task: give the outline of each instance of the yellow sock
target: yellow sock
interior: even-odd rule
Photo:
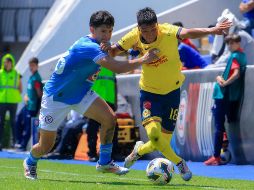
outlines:
[[[146,128],[147,134],[150,140],[145,150],[147,151],[142,151],[143,146],[139,149],[138,153],[148,153],[148,150],[159,150],[166,158],[170,160],[174,163],[176,164],[180,162],[182,159],[178,156],[177,156],[173,150],[170,145],[171,137],[172,139],[172,134],[162,133],[161,130],[161,126],[160,122],[155,121],[151,121],[153,122],[148,123],[145,128]],[[142,155],[144,154],[139,154]]]
[[[167,159],[171,160],[174,164],[177,164],[183,159],[177,155],[172,148],[170,144],[173,134],[162,133],[162,137],[164,140],[166,146],[167,144],[168,149],[167,147],[166,151],[163,151],[162,153]]]

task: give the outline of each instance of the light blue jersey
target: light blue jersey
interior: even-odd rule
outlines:
[[[76,104],[80,102],[86,93],[90,90],[94,80],[95,80],[99,71],[100,67],[96,62],[103,57],[107,56],[107,53],[101,50],[99,43],[95,40],[87,36],[81,38],[72,45],[69,49],[59,60],[51,77],[44,87],[44,93],[48,96],[53,96],[53,100],[61,102],[68,104]]]

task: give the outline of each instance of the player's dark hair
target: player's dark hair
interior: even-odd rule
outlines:
[[[234,42],[238,43],[241,42],[241,37],[239,35],[235,34],[231,34],[227,36],[226,36],[224,40],[226,42],[224,43]]]
[[[91,27],[95,27],[95,28],[100,26],[103,25],[112,26],[113,28],[114,24],[114,17],[107,11],[103,10],[95,12],[91,15],[89,24]]]
[[[147,7],[143,9],[142,9],[137,12],[137,21],[139,26],[144,25],[142,24],[149,25],[157,23],[157,18],[156,14],[154,10],[148,7]]]
[[[34,57],[32,57],[29,61],[29,63],[33,63],[37,65],[39,64],[39,62],[38,58]]]

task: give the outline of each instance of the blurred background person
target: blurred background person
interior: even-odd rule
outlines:
[[[180,58],[181,61],[183,66],[182,69],[182,70],[195,69],[201,69],[205,68],[208,64],[202,57],[199,52],[194,49],[191,47],[182,42],[180,42],[178,46],[178,50]]]
[[[16,71],[15,66],[15,61],[12,55],[8,54],[6,54],[2,59],[0,73],[0,151],[2,148],[2,139],[4,131],[5,117],[7,111],[9,111],[10,118],[9,119],[12,130],[12,146],[14,146],[15,142],[15,120],[17,108],[18,103],[22,101],[21,95],[22,91],[21,75]]]
[[[244,26],[244,30],[250,34],[251,36],[252,34],[252,30],[254,27],[254,1],[252,0],[242,0],[239,6],[240,11],[243,15],[244,19],[242,22]]]
[[[24,97],[25,106],[24,107],[21,111],[21,116],[22,117],[18,117],[16,125],[16,137],[17,141],[15,145],[20,151],[25,151],[31,135],[31,120],[32,118],[37,116],[40,108],[41,99],[42,95],[42,88],[43,86],[41,77],[38,71],[38,66],[39,62],[38,58],[34,57],[29,60],[29,68],[31,72],[32,75],[30,77],[28,81],[27,88],[27,92]],[[24,125],[22,125],[22,119],[24,123]],[[22,118],[23,115],[24,118]]]
[[[226,116],[228,123],[235,122],[238,117],[238,112],[243,91],[243,82],[244,74],[247,62],[246,61],[246,57],[241,47],[241,37],[236,34],[231,34],[233,35],[228,35],[225,39],[231,53],[224,71],[222,75],[216,78],[217,82],[214,87],[213,97],[214,101],[214,105],[212,109],[215,122],[214,150],[214,155],[204,162],[205,165],[220,165],[224,163],[222,163],[220,155],[223,142],[223,134],[225,131],[224,121]]]
[[[232,22],[232,25],[227,33],[230,34],[236,33],[237,34],[241,37],[241,47],[245,53],[246,54],[247,64],[251,65],[254,64],[254,40],[252,36],[242,29],[241,30],[242,26],[238,19],[236,18],[234,14],[227,9],[225,9],[222,13],[222,14],[217,20],[218,23],[227,18],[228,19]],[[227,45],[224,41],[226,34],[222,35],[215,35],[214,41],[210,53],[213,59],[213,61],[215,65],[209,65],[209,67],[211,66],[212,67],[217,66],[215,67],[225,66],[229,57],[230,57],[230,52]]]

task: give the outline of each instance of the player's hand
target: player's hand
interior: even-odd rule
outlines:
[[[230,27],[232,26],[232,22],[231,22],[227,19],[221,23],[217,23],[217,24],[216,26],[211,28],[211,33],[214,34],[220,35],[224,34],[227,35]]]
[[[24,101],[26,105],[27,105],[27,104],[29,100],[28,96],[27,95],[26,93],[24,96]]]
[[[226,86],[225,85],[224,82],[225,84],[225,80],[221,77],[223,76],[217,76],[216,79],[217,83],[222,87]]]
[[[145,55],[141,57],[142,63],[142,64],[146,64],[150,63],[159,59],[160,58],[156,55],[159,53],[159,50],[155,48],[150,50],[145,54]]]
[[[111,43],[109,42],[102,42],[100,43],[100,47],[103,51],[107,52],[111,50]]]

